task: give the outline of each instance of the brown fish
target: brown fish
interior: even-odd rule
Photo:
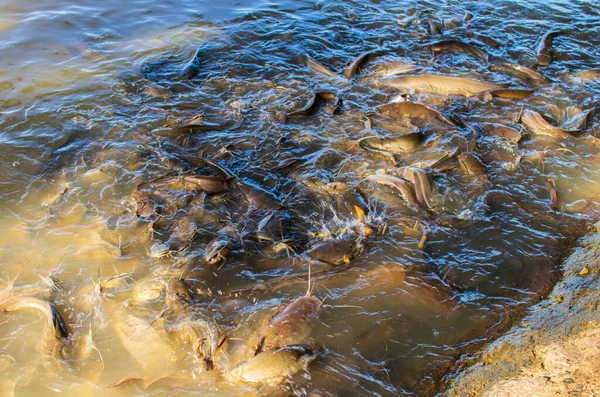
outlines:
[[[194,302],[194,298],[187,285],[183,280],[177,279],[171,279],[168,284],[166,292],[166,302],[170,310],[177,314],[177,323],[174,329],[185,340],[189,341],[194,352],[199,359],[203,362],[205,370],[209,371],[213,369],[213,364],[214,356],[222,341],[218,328],[214,321],[197,308]]]
[[[415,188],[416,196],[417,200],[422,207],[427,210],[432,210],[430,199],[434,192],[434,183],[431,179],[429,175],[423,170],[419,168],[414,168],[412,171],[412,178]]]
[[[366,180],[385,185],[390,186],[396,189],[400,192],[402,196],[409,204],[417,206],[418,204],[413,184],[406,180],[401,178],[388,175],[377,175],[371,175],[366,178]]]
[[[221,177],[205,175],[189,174],[182,175],[177,175],[161,177],[155,179],[138,185],[137,191],[156,188],[157,187],[167,187],[178,190],[195,191],[202,191],[208,194],[213,194],[225,191],[228,187],[228,181]]]
[[[378,80],[381,85],[396,88],[403,91],[419,93],[446,95],[461,95],[469,97],[494,89],[505,88],[509,86],[506,84],[499,84],[482,82],[460,77],[429,74],[413,75]]]
[[[442,52],[459,52],[467,54],[475,57],[487,62],[489,58],[489,56],[485,51],[470,44],[457,40],[446,40],[438,42],[432,44],[431,48],[434,54]]]
[[[379,64],[372,69],[370,76],[375,77],[387,77],[395,75],[402,74],[415,70],[417,66],[403,62],[396,61],[392,61]]]
[[[316,92],[309,100],[309,101],[303,108],[287,113],[286,117],[299,115],[304,116],[309,116],[314,114],[323,103],[331,103],[326,109],[329,114],[334,114],[337,110],[341,104],[342,100],[334,94],[329,92]]]
[[[418,147],[423,141],[424,135],[418,131],[417,133],[412,133],[390,138],[382,138],[374,136],[362,138],[358,142],[363,149],[370,151],[395,153],[412,151]]]
[[[474,155],[470,153],[462,153],[458,156],[458,160],[461,168],[467,175],[486,175],[485,169],[483,165],[479,159]]]
[[[565,130],[555,126],[546,121],[540,113],[526,108],[522,113],[520,118],[520,122],[532,132],[535,134],[547,136],[558,139],[567,139],[572,136]]]
[[[480,124],[483,129],[486,133],[491,133],[506,139],[513,143],[517,144],[521,140],[523,136],[521,132],[509,127],[505,126],[501,124],[489,123]]]
[[[322,301],[312,295],[306,295],[295,300],[288,305],[278,314],[272,318],[268,325],[259,332],[259,340],[255,350],[255,355],[261,352],[281,347],[305,342],[305,340],[311,333],[318,319],[319,311],[322,305]]]
[[[550,31],[542,36],[541,40],[537,47],[536,52],[536,60],[538,65],[543,66],[549,65],[552,61],[552,55],[551,50],[554,38],[561,35],[566,33],[562,31]]]
[[[391,103],[379,106],[377,109],[382,116],[399,119],[407,118],[411,120],[411,122],[415,120],[426,121],[440,121],[445,124],[453,126],[456,125],[442,114],[442,113],[435,109],[422,103],[405,101],[405,102]]]
[[[251,383],[259,383],[274,384],[282,382],[285,378],[290,376],[307,367],[315,359],[317,355],[313,348],[307,345],[292,345],[275,349],[260,353],[250,360],[241,364],[228,373],[227,376],[232,380],[239,380]]]
[[[369,52],[362,53],[349,64],[344,70],[342,74],[345,78],[351,79],[355,74],[357,70],[361,67],[368,61],[370,56],[375,53]]]
[[[535,90],[519,89],[498,89],[494,90],[487,91],[494,97],[506,99],[523,99],[527,98],[533,94]]]
[[[521,65],[509,63],[510,62],[504,62],[494,65],[490,69],[493,71],[501,72],[514,77],[525,82],[527,84],[534,86],[540,86],[550,84],[551,80],[544,76],[540,73],[534,70]]]

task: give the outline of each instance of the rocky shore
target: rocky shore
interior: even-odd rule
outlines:
[[[564,276],[545,300],[530,308],[527,315],[507,333],[476,355],[463,359],[463,370],[447,381],[449,388],[441,395],[450,397],[487,396],[600,396],[600,298],[600,222],[588,234],[582,238],[578,246],[563,264]]]

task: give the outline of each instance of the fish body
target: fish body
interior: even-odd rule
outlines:
[[[410,182],[402,178],[397,177],[389,175],[371,175],[366,178],[366,180],[385,185],[390,186],[398,190],[407,202],[412,205],[418,205],[418,203],[415,192],[414,187]]]
[[[550,31],[542,36],[541,40],[536,49],[536,60],[538,65],[543,66],[549,65],[552,61],[552,53],[551,51],[554,38],[565,33],[561,31]]]
[[[230,379],[243,381],[251,383],[262,383],[269,384],[282,382],[285,378],[290,376],[307,367],[315,359],[317,355],[313,348],[307,345],[293,345],[279,348],[260,353],[253,358],[241,364],[232,370],[228,375]]]
[[[509,85],[503,84],[487,83],[460,77],[429,74],[413,75],[382,79],[378,81],[383,85],[399,89],[403,91],[419,93],[445,95],[460,95],[469,97],[494,89],[505,88]]]
[[[272,318],[268,325],[259,332],[259,341],[256,350],[257,354],[263,351],[304,342],[307,337],[309,336],[317,321],[319,312],[322,302],[314,296],[309,295],[298,298],[285,307],[281,312]]]

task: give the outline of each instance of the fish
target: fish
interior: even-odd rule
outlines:
[[[520,122],[532,132],[537,135],[547,136],[558,139],[567,139],[572,136],[565,130],[555,126],[546,121],[540,113],[530,109],[526,109],[521,113]]]
[[[444,95],[460,95],[470,97],[492,89],[507,88],[508,84],[499,84],[482,82],[460,77],[430,74],[425,74],[421,75],[412,75],[382,79],[378,80],[381,85],[399,89],[408,92]]]
[[[316,359],[317,355],[316,351],[309,345],[292,345],[278,348],[262,352],[251,359],[237,366],[227,374],[228,378],[235,381],[242,381],[250,383],[257,383],[269,384],[280,383],[286,378],[294,374],[303,369],[307,369],[310,363]]]
[[[176,354],[167,342],[151,324],[145,320],[132,315],[129,311],[119,304],[108,300],[104,300],[103,307],[109,315],[113,327],[126,350],[136,361],[140,366],[143,376],[150,381],[153,381],[175,372],[175,363]],[[123,374],[123,376],[132,376],[132,374]]]
[[[558,192],[553,181],[551,180],[547,180],[544,185],[548,192],[549,192],[551,201],[551,208],[555,210],[558,210],[559,206],[559,197]]]
[[[56,351],[56,345],[62,342],[64,343],[69,336],[68,329],[64,320],[61,315],[53,304],[47,300],[29,296],[15,296],[6,299],[0,302],[0,312],[7,313],[21,311],[32,311],[40,313],[44,317],[46,324],[45,333],[49,336],[46,345],[49,351]]]
[[[342,102],[341,99],[334,94],[330,92],[317,92],[312,96],[307,104],[303,108],[287,113],[286,117],[301,115],[302,116],[310,116],[314,114],[323,103],[331,103],[325,110],[330,114],[335,114]]]
[[[470,153],[462,153],[458,156],[458,160],[461,168],[467,175],[487,175],[484,167],[480,160],[474,155]]]
[[[532,95],[536,91],[525,89],[496,89],[488,91],[493,97],[501,98],[506,99],[523,99],[527,98]]]
[[[166,298],[167,308],[177,315],[177,320],[173,330],[190,343],[195,354],[202,362],[205,370],[210,371],[214,368],[214,357],[217,350],[224,341],[221,337],[221,333],[213,320],[203,313],[195,303],[194,298],[186,282],[180,279],[171,279],[167,285]]]
[[[306,65],[312,69],[314,71],[325,76],[341,78],[341,76],[329,68],[311,57],[307,55],[306,56]]]
[[[205,175],[191,174],[184,174],[180,175],[174,175],[161,177],[145,182],[139,184],[137,190],[139,192],[143,190],[151,190],[157,187],[167,187],[171,189],[191,191],[202,191],[208,194],[214,194],[223,192],[229,187],[228,180],[221,177]]]
[[[374,67],[369,75],[371,77],[387,77],[407,73],[418,68],[416,65],[398,61],[388,62],[382,63]]]
[[[283,204],[279,201],[275,195],[254,183],[247,181],[236,181],[235,186],[239,189],[243,196],[250,206],[256,209],[267,210],[277,210],[283,208]]]
[[[340,266],[349,264],[361,254],[365,248],[361,241],[354,236],[347,236],[342,238],[330,240],[318,243],[306,251],[306,255],[312,259],[334,266]]]
[[[205,252],[204,259],[208,265],[217,265],[222,266],[226,262],[228,257],[231,252],[232,246],[231,240],[225,236],[218,236],[211,241],[208,245]]]
[[[348,79],[351,79],[355,74],[358,69],[368,61],[370,56],[375,54],[372,52],[363,52],[357,57],[346,67],[342,73],[342,75]]]
[[[538,65],[543,66],[549,65],[552,61],[552,55],[551,50],[554,38],[558,36],[567,33],[562,31],[550,31],[543,35],[536,49],[536,61]]]
[[[414,168],[412,171],[412,178],[415,188],[416,198],[421,207],[427,210],[431,210],[432,207],[430,199],[434,192],[434,183],[431,179],[429,175],[423,170],[419,168]]]
[[[370,151],[394,153],[414,151],[423,141],[424,136],[420,131],[416,133],[411,133],[399,136],[398,137],[384,138],[373,136],[363,138],[358,141],[359,145],[364,149]]]
[[[461,52],[473,56],[482,60],[488,63],[489,55],[485,51],[470,44],[463,42],[459,40],[444,40],[431,44],[431,48],[434,54],[436,53],[453,51],[454,52]]]
[[[455,126],[455,124],[447,118],[439,111],[427,105],[417,102],[406,101],[404,102],[391,103],[378,106],[377,110],[382,116],[399,119],[408,118],[412,122],[416,120],[425,121],[439,121],[450,126]]]
[[[390,186],[398,190],[403,198],[410,204],[413,205],[418,206],[418,202],[416,196],[413,184],[406,180],[405,179],[389,175],[383,175],[375,174],[367,177],[366,180],[369,181],[385,185]]]
[[[301,343],[309,336],[317,321],[322,302],[321,300],[307,293],[308,294],[296,299],[289,304],[279,313],[272,318],[268,324],[259,331],[258,336],[258,342],[254,350],[256,355],[263,351],[266,351],[285,346]]]
[[[200,71],[200,55],[201,51],[199,48],[195,53],[191,60],[180,70],[178,75],[181,80],[190,80],[197,76]]]
[[[534,70],[521,65],[509,63],[510,62],[503,62],[490,66],[491,71],[501,72],[514,77],[525,82],[525,83],[535,87],[540,86],[547,85],[553,82],[552,81],[540,73]]]
[[[486,133],[491,133],[506,139],[511,142],[515,144],[519,143],[523,136],[522,132],[509,127],[505,126],[501,124],[491,123],[482,123],[480,125]]]

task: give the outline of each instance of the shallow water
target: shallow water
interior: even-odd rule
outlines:
[[[277,388],[233,382],[227,373],[251,356],[247,348],[264,322],[307,290],[307,264],[311,264],[313,295],[324,301],[316,325],[304,342],[318,349],[317,359],[278,387],[298,395],[434,395],[457,360],[505,331],[527,308],[547,294],[560,276],[560,260],[598,214],[598,138],[600,122],[592,115],[583,131],[565,140],[534,135],[513,121],[525,109],[534,109],[558,125],[567,119],[564,109],[595,110],[600,88],[599,75],[576,73],[600,68],[600,11],[593,2],[554,1],[536,2],[359,2],[257,1],[212,3],[155,1],[50,3],[6,1],[0,19],[0,201],[1,301],[10,296],[36,296],[54,303],[68,326],[71,340],[89,340],[84,353],[59,359],[48,354],[43,317],[30,311],[3,313],[0,318],[1,387],[19,396],[40,395],[225,395],[272,394]],[[399,154],[403,165],[421,165],[436,183],[430,210],[409,204],[392,188],[364,181],[369,175],[394,172],[397,167],[388,156],[364,150],[357,141],[365,136],[396,136],[377,125],[376,107],[399,95],[398,89],[378,87],[370,76],[377,65],[398,61],[417,66],[410,74],[446,74],[536,90],[524,101],[411,93],[410,99],[433,106],[460,126],[426,124],[426,140],[415,151]],[[165,284],[172,278],[187,278],[199,294],[197,304],[229,338],[215,358],[215,371],[205,371],[185,341],[168,337],[165,327],[185,316],[165,310]],[[176,174],[223,174],[200,159],[209,159],[237,175],[224,191],[209,195],[155,183],[139,189],[162,203],[153,216],[138,217],[132,195],[141,183]],[[538,68],[552,83],[537,87],[489,67],[499,59],[532,67],[539,38],[550,28],[569,32],[554,39],[553,63]],[[474,153],[484,162],[487,176],[466,175],[460,168],[435,173],[428,165],[454,150]],[[364,51],[382,51],[351,79],[323,76],[304,65],[306,54],[338,72]],[[493,59],[488,63],[467,54],[451,52],[433,57],[429,44],[448,38],[463,40],[484,49]],[[312,116],[281,116],[304,107],[314,92],[332,92],[343,101],[335,114],[321,108]],[[224,264],[209,266],[203,256],[215,235],[231,240],[232,251]],[[481,123],[503,123],[527,134],[518,145],[480,131]],[[200,73],[188,82],[177,75],[200,48]],[[257,206],[247,200],[240,184],[272,193]],[[206,118],[201,132],[177,127],[200,114]],[[442,34],[431,35],[425,21],[447,22]],[[560,199],[553,207],[545,183],[554,182]],[[334,195],[326,184],[343,182],[350,190]],[[144,379],[118,385],[123,378]],[[466,9],[475,17],[463,23]]]

